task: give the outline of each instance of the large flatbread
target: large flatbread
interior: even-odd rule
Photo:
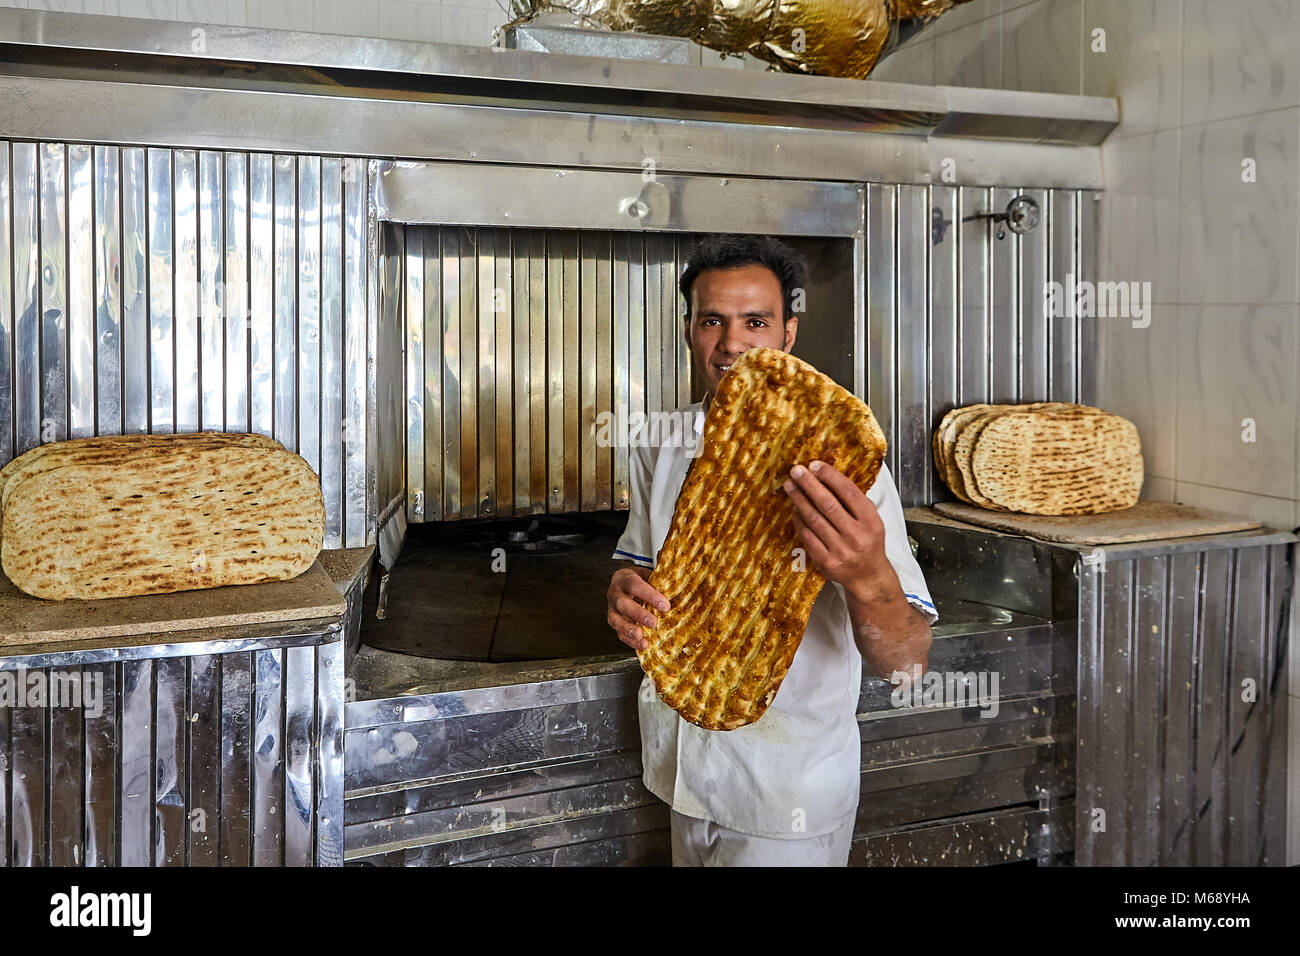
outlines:
[[[971,468],[981,493],[1005,510],[1038,515],[1071,515],[1098,514],[1132,507],[1139,499],[1144,474],[1139,435],[1132,421],[1085,406],[1071,406],[1044,411],[1007,413],[986,423],[971,453]]]
[[[708,730],[732,730],[758,720],[772,703],[791,664],[824,578],[810,563],[797,561],[793,550],[801,545],[792,520],[794,506],[782,487],[793,465],[817,459],[830,463],[866,492],[877,478],[885,451],[885,439],[868,406],[829,378],[790,354],[774,349],[747,350],[723,378],[705,420],[700,454],[691,466],[677,500],[670,528],[649,582],[672,602],[669,612],[656,612],[660,624],[644,631],[649,647],[637,654],[662,699],[688,721]]]
[[[119,463],[131,458],[148,457],[170,449],[231,445],[250,447],[283,449],[283,445],[269,437],[253,433],[199,432],[175,434],[136,434],[116,436],[99,436],[67,440],[40,445],[17,457],[0,469],[0,517],[12,492],[22,480],[34,474],[71,464]]]
[[[194,447],[178,442],[171,447],[110,462],[72,463],[28,475],[12,489],[2,520],[0,563],[13,584],[34,597],[53,599],[95,599],[284,580],[305,572],[315,560],[323,541],[324,507],[318,479],[304,459],[283,449],[229,443]]]

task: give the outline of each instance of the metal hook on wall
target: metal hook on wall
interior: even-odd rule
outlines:
[[[1025,234],[1037,226],[1040,220],[1040,210],[1036,201],[1026,195],[1018,195],[1010,200],[1005,210],[1000,213],[978,213],[963,218],[963,222],[987,218],[993,222],[1004,223],[1005,227],[1018,234]],[[998,240],[1005,238],[1005,229],[1000,226],[997,235]]]

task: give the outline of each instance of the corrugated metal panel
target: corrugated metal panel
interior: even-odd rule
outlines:
[[[53,688],[55,680],[75,681],[77,706],[0,706],[0,865],[151,866],[337,865],[341,862],[343,790],[342,742],[343,642],[337,638],[326,644],[66,667],[26,667],[24,657],[5,659],[4,679]],[[95,681],[102,693],[97,707],[90,693]]]
[[[406,346],[407,516],[412,521],[627,508],[628,449],[596,447],[595,420],[600,412],[672,410],[691,400],[690,357],[682,340],[676,283],[695,234],[409,226],[386,239],[385,260],[404,269],[403,321]],[[1044,283],[1088,276],[1094,231],[1081,211],[1088,193],[1069,190],[1026,190],[1043,212],[1040,226],[1023,236],[962,217],[1003,208],[1021,189],[871,184],[865,188],[865,353],[853,360],[865,369],[866,397],[887,435],[889,463],[906,506],[949,496],[932,467],[929,436],[943,414],[958,403],[1076,399],[1091,374],[1080,367],[1082,329],[1090,320],[1052,319],[1044,311]],[[801,339],[833,334],[824,323],[842,310],[820,302],[820,313],[800,328]]]
[[[325,548],[364,545],[376,515],[367,513],[366,404],[366,187],[363,160],[174,149],[0,142],[0,465],[40,443],[87,435],[205,430],[255,431],[273,436],[304,456],[321,477],[327,516]]]
[[[1283,649],[1289,582],[1288,545],[1249,546],[1134,557],[1080,569],[1078,776],[1076,858],[1077,865],[1280,866],[1284,859],[1285,819],[1275,808],[1286,800],[1276,762],[1285,760],[1286,715]]]
[[[628,448],[598,446],[595,419],[600,411],[671,409],[690,402],[690,381],[681,334],[676,281],[689,236],[462,227],[409,227],[394,235],[385,226],[384,262],[403,266],[403,321],[406,349],[407,512],[412,521],[625,508],[629,505]]]

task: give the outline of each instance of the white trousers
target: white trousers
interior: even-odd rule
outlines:
[[[809,866],[842,867],[847,865],[854,824],[853,815],[837,830],[825,835],[801,839],[783,839],[754,836],[720,826],[712,821],[695,818],[671,810],[671,845],[673,866]]]

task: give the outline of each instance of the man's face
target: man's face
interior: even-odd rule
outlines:
[[[730,268],[706,270],[698,275],[691,289],[691,313],[686,322],[685,335],[698,371],[702,375],[708,394],[713,394],[726,370],[748,348],[766,347],[789,351],[795,340],[798,319],[796,315],[783,323],[783,299],[780,281],[774,272],[762,265],[752,264]]]

